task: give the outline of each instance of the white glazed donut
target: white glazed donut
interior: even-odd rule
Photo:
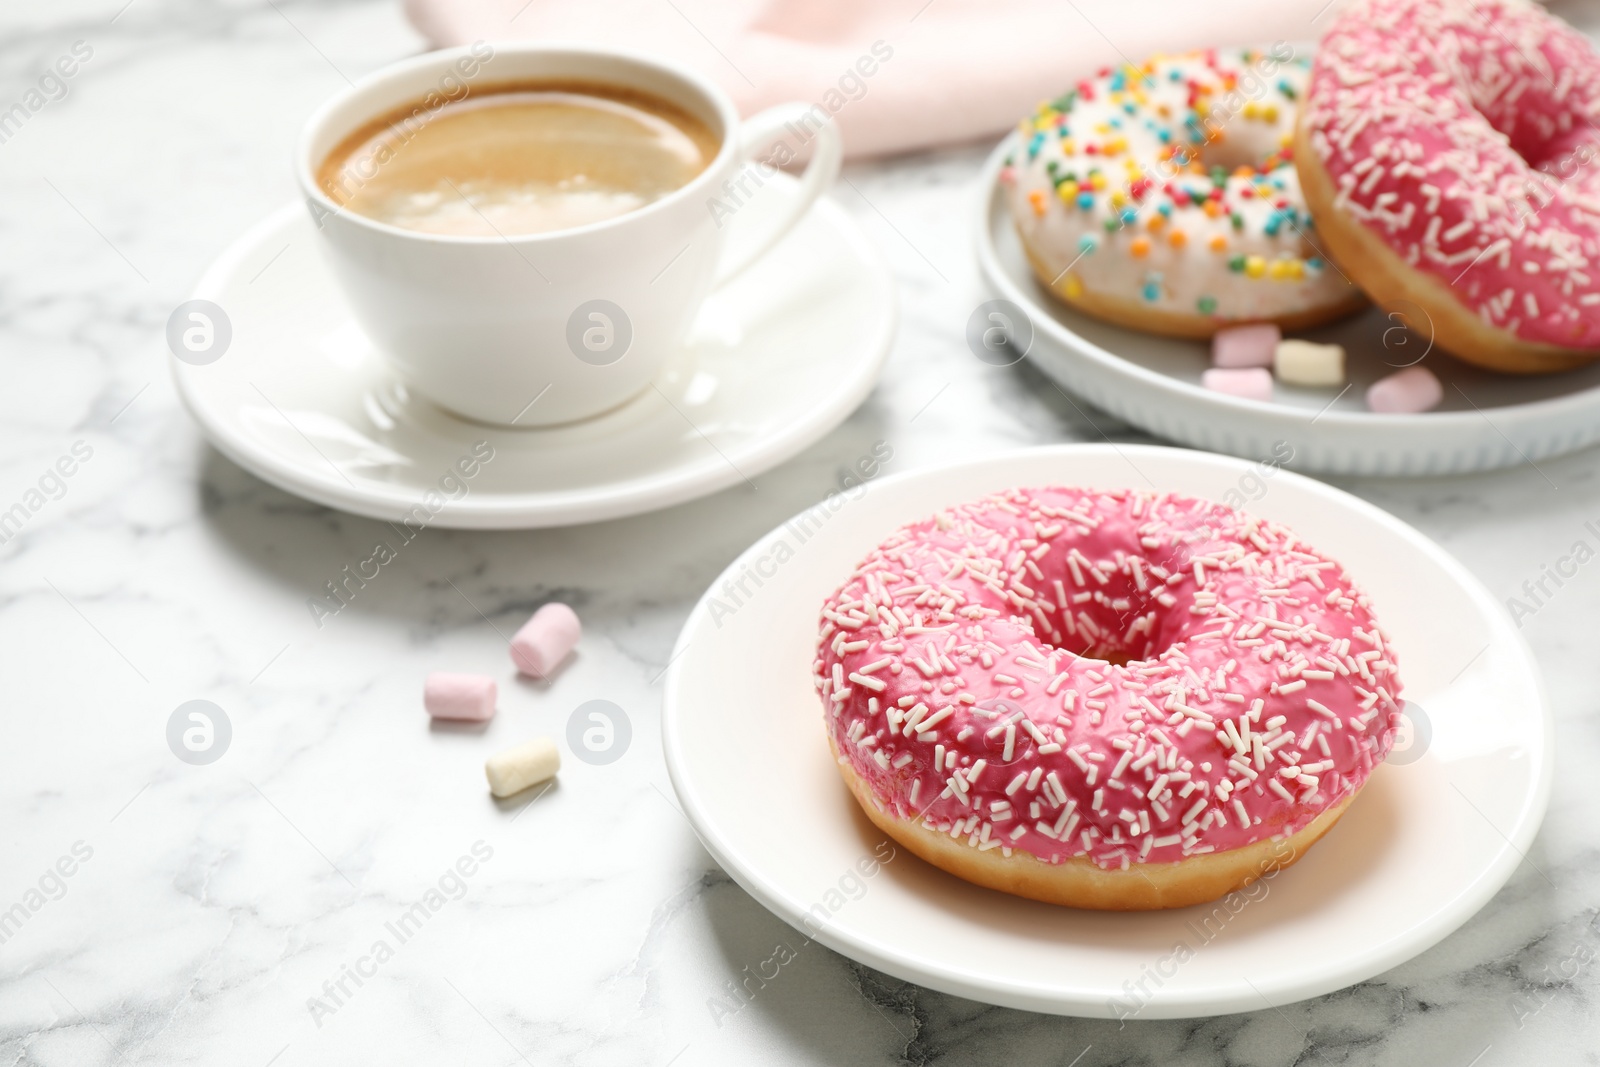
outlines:
[[[1285,329],[1303,329],[1358,309],[1365,301],[1359,289],[1321,256],[1291,157],[1297,102],[1308,80],[1309,62],[1281,43],[1269,50],[1160,56],[1142,65],[1105,70],[1039,109],[1021,124],[1021,146],[1000,173],[1017,230],[1037,277],[1058,297],[1093,315],[1136,329],[1184,337],[1207,337],[1223,326],[1244,321],[1273,321]]]

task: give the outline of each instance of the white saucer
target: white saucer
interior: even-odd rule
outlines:
[[[716,860],[763,905],[802,930],[806,914],[827,918],[816,938],[837,952],[906,980],[988,1003],[1057,1014],[1114,1017],[1130,1005],[1127,983],[1145,982],[1137,1018],[1192,1017],[1263,1009],[1357,983],[1415,956],[1451,933],[1487,902],[1521,863],[1544,815],[1553,777],[1553,729],[1532,655],[1500,605],[1462,566],[1422,534],[1371,505],[1310,478],[1277,471],[1251,511],[1284,523],[1344,564],[1368,593],[1398,652],[1407,698],[1421,705],[1432,731],[1428,745],[1404,749],[1378,770],[1343,819],[1299,864],[1263,883],[1259,898],[1205,927],[1212,906],[1139,914],[1100,913],[1053,907],[969,885],[899,849],[892,861],[864,879],[854,865],[885,839],[861,814],[833,764],[810,675],[819,605],[861,558],[898,525],[1000,488],[1047,483],[1158,489],[1220,499],[1257,467],[1228,457],[1147,446],[1070,445],[1035,449],[883,478],[853,501],[774,530],[734,562],[691,615],[674,650],[661,721],[667,765],[685,811]],[[1180,942],[1192,950],[1186,962],[1172,959]],[[713,617],[710,596],[725,601]]]
[[[1295,335],[1345,345],[1351,387],[1346,391],[1277,385],[1273,402],[1239,399],[1201,388],[1200,375],[1209,365],[1209,345],[1138,332],[1094,319],[1066,306],[1034,279],[996,180],[1004,159],[1017,149],[1014,133],[999,144],[986,163],[975,202],[978,257],[984,278],[995,294],[1020,306],[1031,320],[1035,338],[1028,357],[1047,375],[1096,406],[1151,433],[1186,445],[1257,459],[1271,457],[1280,440],[1294,447],[1291,468],[1339,474],[1411,475],[1466,472],[1510,466],[1572,451],[1600,440],[1600,364],[1559,375],[1529,377],[1494,374],[1431,349],[1422,361],[1443,383],[1444,399],[1436,411],[1412,415],[1380,415],[1366,408],[1365,391],[1372,382],[1417,359],[1429,343],[1425,316],[1412,307],[1396,308],[1394,318],[1375,307],[1332,326]]]
[[[529,528],[595,521],[658,509],[749,481],[826,435],[863,401],[876,382],[893,336],[896,315],[893,280],[877,252],[842,208],[825,198],[766,258],[709,299],[686,347],[647,391],[605,415],[557,428],[517,430],[470,423],[407,391],[354,321],[322,257],[310,218],[299,202],[283,208],[246,233],[209,268],[193,295],[219,304],[231,321],[233,339],[222,357],[204,366],[171,360],[180,395],[212,443],[230,459],[282,489],[332,507],[395,522],[413,511],[478,440],[490,442],[495,456],[431,520],[432,525],[462,528]],[[734,217],[734,226],[762,224],[757,199]]]

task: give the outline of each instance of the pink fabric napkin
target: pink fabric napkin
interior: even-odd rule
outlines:
[[[420,31],[442,47],[476,41],[541,40],[606,44],[650,52],[697,69],[726,88],[745,115],[788,101],[817,103],[834,113],[851,156],[878,155],[1000,134],[1044,98],[1054,97],[1083,75],[1124,60],[1138,63],[1153,52],[1220,46],[1313,41],[1330,17],[1327,0],[764,0],[406,0],[407,13]]]

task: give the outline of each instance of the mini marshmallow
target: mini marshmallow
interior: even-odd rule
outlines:
[[[497,685],[493,679],[483,675],[434,672],[426,677],[424,687],[424,705],[429,715],[436,719],[467,721],[485,721],[493,717],[496,711]]]
[[[1212,368],[1204,371],[1201,377],[1202,386],[1206,389],[1242,398],[1270,401],[1272,397],[1272,374],[1264,368]]]
[[[524,674],[543,679],[567,657],[581,636],[581,623],[573,610],[565,604],[553,602],[541,607],[514,635],[511,642],[511,654],[517,669]]]
[[[1382,413],[1417,413],[1430,410],[1442,400],[1442,385],[1432,372],[1421,366],[1413,366],[1378,380],[1368,390],[1366,396],[1367,404],[1372,411]]]
[[[1321,344],[1292,339],[1278,342],[1273,361],[1274,370],[1279,381],[1289,384],[1308,386],[1338,386],[1345,382],[1344,366],[1345,350],[1338,344]]]
[[[1217,331],[1212,338],[1212,365],[1219,368],[1271,367],[1273,363],[1275,350],[1282,338],[1280,328],[1274,323],[1258,323],[1227,328]]]
[[[507,797],[555,776],[560,769],[560,756],[556,743],[548,737],[539,737],[491,756],[485,763],[485,772],[491,792],[495,797]]]

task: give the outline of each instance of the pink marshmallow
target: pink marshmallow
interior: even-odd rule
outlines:
[[[1212,360],[1215,367],[1229,369],[1272,366],[1276,347],[1281,339],[1280,327],[1271,323],[1258,323],[1227,328],[1217,331],[1212,338]]]
[[[1432,409],[1441,401],[1443,392],[1441,383],[1432,372],[1419,365],[1407,368],[1377,381],[1368,390],[1366,396],[1367,404],[1372,411],[1382,413],[1419,413]]]
[[[1207,369],[1202,373],[1201,384],[1206,389],[1237,397],[1265,401],[1272,400],[1273,379],[1270,372],[1262,367],[1236,369],[1220,368]]]
[[[497,686],[493,679],[483,675],[434,672],[426,676],[424,688],[424,705],[430,716],[437,719],[481,722],[492,718],[496,712]]]
[[[581,636],[581,623],[573,610],[565,604],[552,602],[542,606],[517,632],[511,640],[511,654],[517,669],[523,674],[544,678],[569,655]]]

